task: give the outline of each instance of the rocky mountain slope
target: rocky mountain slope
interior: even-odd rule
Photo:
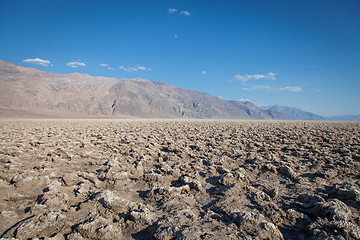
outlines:
[[[286,115],[270,110],[262,110],[249,102],[226,101],[202,92],[179,88],[162,82],[154,82],[143,79],[121,79],[102,77],[95,77],[85,74],[74,73],[70,74],[58,74],[45,72],[35,69],[22,67],[5,61],[0,60],[0,108],[26,111],[31,113],[50,114],[61,116],[117,117],[165,118],[211,118],[234,119],[287,119]]]

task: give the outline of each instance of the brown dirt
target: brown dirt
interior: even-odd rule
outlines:
[[[112,120],[4,120],[0,121],[0,238],[39,239],[360,239],[360,122],[350,122],[224,121]]]
[[[50,115],[35,113],[19,110],[10,109],[4,108],[0,108],[0,119],[15,119],[19,118],[28,119],[44,119],[55,118]]]

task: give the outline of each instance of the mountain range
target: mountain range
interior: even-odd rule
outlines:
[[[226,101],[202,92],[181,88],[160,82],[154,82],[139,78],[133,79],[120,79],[104,77],[95,77],[85,74],[74,73],[68,74],[59,74],[46,72],[31,68],[22,67],[5,61],[0,60],[0,108],[4,111],[20,111],[32,114],[41,114],[64,117],[133,118],[191,118],[224,119],[289,119],[286,115],[276,111],[260,109],[250,102]]]
[[[270,106],[260,107],[261,109],[279,112],[285,114],[289,119],[296,120],[304,120],[325,121],[360,121],[360,115],[348,115],[330,116],[326,116],[326,117],[313,113],[304,111],[300,109],[292,107],[277,105],[272,105],[274,106]]]
[[[185,118],[208,119],[272,119],[295,120],[309,120],[360,121],[360,115],[349,115],[325,117],[296,108],[277,105],[258,108],[252,102],[233,101],[227,101],[203,92],[180,88],[166,83],[151,81],[139,78],[131,79],[121,79],[105,77],[96,77],[81,73],[59,74],[46,72],[31,68],[22,67],[6,61],[0,60],[0,116],[53,117],[115,118]]]
[[[261,109],[275,111],[280,112],[284,114],[293,120],[315,120],[320,121],[325,120],[325,118],[317,114],[309,112],[307,112],[297,108],[284,106],[278,105],[275,105],[271,106],[261,107]]]
[[[333,116],[325,117],[325,120],[332,121],[360,121],[360,115],[340,115],[338,116]]]

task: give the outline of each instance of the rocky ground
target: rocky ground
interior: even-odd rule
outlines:
[[[0,120],[0,238],[34,239],[169,239],[360,239],[360,123],[265,121],[241,121],[89,120]]]

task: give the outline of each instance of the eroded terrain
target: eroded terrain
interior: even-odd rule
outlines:
[[[360,239],[360,123],[261,121],[241,121],[89,120],[0,120],[0,238],[32,239],[206,239]]]

